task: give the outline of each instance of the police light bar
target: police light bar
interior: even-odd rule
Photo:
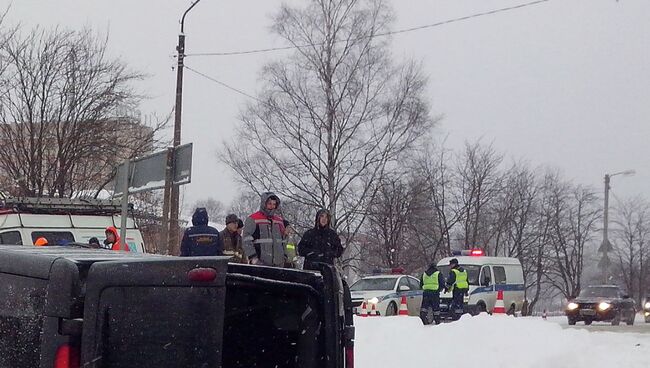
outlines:
[[[481,249],[475,248],[476,249],[466,250],[456,250],[452,251],[452,256],[483,256],[485,252]]]

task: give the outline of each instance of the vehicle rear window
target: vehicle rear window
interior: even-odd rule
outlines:
[[[325,332],[322,308],[314,297],[301,289],[286,285],[276,288],[251,285],[238,285],[228,285],[226,299],[223,350],[223,367],[234,368],[267,367],[300,368],[312,368],[330,366],[325,351]]]
[[[75,241],[73,234],[71,232],[61,231],[33,231],[31,234],[33,244],[39,238],[43,237],[48,240],[48,245],[65,245]]]
[[[370,278],[366,279],[362,279],[354,283],[350,288],[351,291],[381,290],[394,290],[397,278]]]
[[[221,356],[218,347],[222,338],[222,316],[223,306],[219,307],[224,300],[225,288],[205,287],[112,287],[102,291],[100,303],[101,348],[102,354],[102,366],[109,366],[113,368],[126,367],[209,367],[218,366]]]
[[[43,327],[43,316],[45,300],[45,281],[37,279],[5,274],[0,274],[0,282],[3,286],[0,290],[0,367],[35,367],[39,365],[41,350],[40,338]]]

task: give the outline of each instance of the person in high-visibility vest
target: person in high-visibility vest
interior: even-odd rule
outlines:
[[[432,263],[422,275],[420,281],[423,291],[422,300],[420,310],[420,317],[424,325],[427,325],[432,323],[439,324],[440,322],[440,292],[445,286],[445,279],[441,272],[436,268],[435,263]]]
[[[455,319],[459,319],[464,312],[464,297],[467,293],[469,288],[468,277],[467,271],[463,267],[459,266],[457,258],[452,258],[449,263],[451,269],[447,278],[447,290],[452,292],[452,301],[450,310],[452,313]]]

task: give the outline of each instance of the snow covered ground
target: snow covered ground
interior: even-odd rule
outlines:
[[[538,317],[516,318],[504,316],[490,316],[485,314],[476,317],[464,316],[458,321],[439,325],[423,326],[418,317],[355,317],[356,332],[355,355],[355,365],[360,368],[425,368],[441,366],[457,368],[505,368],[509,367],[524,368],[569,367],[573,368],[650,367],[650,334],[634,332],[620,333],[629,326],[612,326],[612,332],[590,331],[585,328],[567,328],[565,318],[558,317],[545,321]],[[637,317],[636,325],[643,320]]]

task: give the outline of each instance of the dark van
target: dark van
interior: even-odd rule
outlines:
[[[0,246],[0,367],[46,367],[50,368],[99,367],[352,367],[354,330],[351,321],[345,319],[340,281],[333,269],[325,267],[318,272],[301,271],[229,264],[226,257],[181,258],[65,246],[57,247]]]

